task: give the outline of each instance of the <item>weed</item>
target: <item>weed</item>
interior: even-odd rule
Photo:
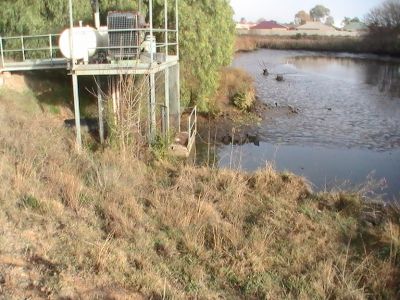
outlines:
[[[41,204],[39,200],[33,196],[31,195],[26,195],[22,197],[20,201],[20,205],[25,208],[29,208],[34,210],[38,210],[41,208]]]

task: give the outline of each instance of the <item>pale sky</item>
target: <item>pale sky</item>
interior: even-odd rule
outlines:
[[[358,17],[361,19],[368,13],[370,9],[383,2],[385,0],[231,0],[231,4],[235,11],[235,20],[239,21],[241,17],[245,17],[248,21],[255,21],[260,18],[264,18],[268,20],[275,20],[282,23],[288,23],[294,21],[294,16],[298,11],[303,10],[308,11],[316,5],[320,4],[325,6],[331,10],[331,14],[335,20],[335,24],[339,26],[345,16],[352,17]]]

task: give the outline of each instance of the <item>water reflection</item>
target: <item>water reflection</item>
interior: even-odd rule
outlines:
[[[299,69],[319,72],[327,74],[324,76],[334,76],[339,79],[340,78],[355,81],[360,81],[378,88],[379,92],[394,97],[400,97],[400,64],[396,62],[381,61],[372,59],[352,57],[354,58],[329,56],[299,56],[289,59]]]
[[[360,56],[345,57],[328,55],[323,56],[308,52],[263,50],[253,53],[241,54],[234,60],[234,66],[247,70],[256,80],[257,91],[261,100],[269,104],[288,105],[298,108],[301,112],[294,116],[281,117],[266,120],[259,130],[259,135],[263,141],[275,144],[310,145],[329,147],[372,149],[378,151],[385,151],[400,147],[400,103],[398,62],[382,61]],[[261,61],[268,66],[272,73],[286,72],[285,82],[277,82],[272,76],[266,77],[261,75]]]
[[[400,61],[378,58],[374,56],[341,54],[321,54],[302,51],[288,51],[262,50],[257,52],[241,54],[236,57],[233,65],[249,72],[255,78],[258,95],[262,101],[271,104],[290,105],[299,109],[300,114],[267,118],[257,130],[262,142],[260,147],[249,145],[234,147],[240,153],[240,167],[251,170],[265,166],[265,161],[276,161],[279,169],[286,169],[305,176],[321,190],[326,182],[349,180],[354,183],[363,182],[371,172],[376,171],[377,178],[385,178],[388,183],[388,197],[399,196],[400,190]],[[218,152],[221,167],[232,165],[232,147],[221,147]],[[271,73],[285,73],[285,82],[277,82],[273,76],[266,77],[261,75],[263,66],[267,66]],[[270,153],[279,148],[277,155]]]

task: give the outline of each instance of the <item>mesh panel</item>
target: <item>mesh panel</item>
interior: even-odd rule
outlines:
[[[129,58],[134,59],[138,58],[139,52],[140,41],[139,39],[140,35],[138,31],[115,31],[113,32],[109,32],[109,55],[113,58],[120,59]],[[137,13],[127,12],[109,12],[107,18],[108,30],[118,30],[135,29],[139,28],[139,16]],[[132,46],[136,47],[138,48],[129,48]]]

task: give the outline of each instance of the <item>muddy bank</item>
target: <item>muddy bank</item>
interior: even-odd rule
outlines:
[[[215,116],[205,115],[199,115],[198,120],[198,132],[200,139],[204,142],[215,144],[231,144],[240,145],[248,143],[259,145],[261,138],[260,132],[261,124],[264,128],[266,123],[280,117],[295,115],[301,112],[297,108],[290,106],[280,106],[277,102],[273,105],[264,103],[259,99],[257,100],[252,108],[249,112],[243,112],[233,108],[227,109]]]

